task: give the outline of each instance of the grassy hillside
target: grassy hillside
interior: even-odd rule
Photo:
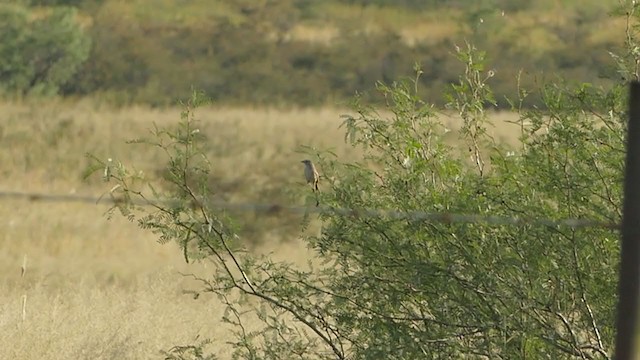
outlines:
[[[155,105],[171,105],[188,94],[191,88],[201,89],[219,102],[237,106],[248,104],[267,106],[294,104],[340,106],[357,92],[372,101],[383,101],[373,90],[376,81],[390,82],[413,74],[414,64],[419,63],[425,72],[422,78],[423,94],[438,106],[444,104],[441,91],[457,80],[461,67],[451,53],[467,41],[488,52],[487,65],[497,72],[492,81],[499,105],[508,109],[505,97],[516,93],[516,76],[521,73],[520,86],[533,88],[544,78],[563,76],[575,81],[608,85],[617,73],[609,52],[618,53],[625,38],[625,17],[609,15],[618,4],[614,2],[575,2],[545,1],[532,3],[499,1],[447,2],[432,1],[410,7],[392,6],[393,2],[379,1],[384,6],[364,5],[358,2],[283,0],[267,2],[218,0],[185,2],[138,0],[125,2],[106,0],[102,1],[73,1],[79,10],[76,17],[80,32],[91,40],[91,50],[87,58],[73,58],[82,62],[74,76],[61,86],[59,93],[68,96],[97,96],[116,104],[145,103]],[[37,71],[22,71],[18,65],[14,76],[26,87],[17,92],[27,96],[42,78]],[[31,21],[47,13],[48,7],[29,7]],[[48,43],[52,48],[48,53],[54,54],[56,45],[65,42],[57,40]],[[527,105],[540,104],[532,97]],[[20,54],[27,59],[34,56]]]

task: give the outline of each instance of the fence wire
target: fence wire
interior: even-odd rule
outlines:
[[[599,228],[619,230],[620,224],[580,218],[554,220],[541,218],[488,216],[477,214],[461,214],[442,212],[406,211],[383,209],[357,209],[339,208],[328,206],[295,206],[271,203],[235,203],[219,201],[211,201],[206,204],[213,209],[244,212],[274,216],[285,213],[296,214],[335,214],[347,217],[355,217],[384,218],[398,220],[408,220],[451,224],[455,223],[470,224],[505,225],[520,226],[529,225],[535,226],[581,228]],[[66,194],[55,194],[11,191],[0,191],[0,199],[17,199],[35,202],[54,202],[71,203],[104,204],[114,205],[123,200],[106,196],[97,197],[88,195]],[[130,203],[140,206],[148,206],[154,204],[170,204],[176,202],[171,200],[155,199],[132,199]]]

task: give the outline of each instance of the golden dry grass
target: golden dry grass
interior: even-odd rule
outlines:
[[[220,324],[221,307],[212,297],[202,296],[197,300],[182,292],[197,287],[178,272],[207,273],[206,264],[185,264],[175,244],[159,245],[153,235],[117,216],[108,221],[103,215],[107,208],[103,205],[2,200],[0,207],[0,271],[3,275],[0,289],[0,359],[148,359],[161,357],[159,350],[190,343],[198,336],[214,340],[209,350],[218,352],[221,359],[229,358],[229,352],[221,347],[230,338],[229,329]],[[32,191],[58,193],[99,194],[109,188],[97,176],[84,183],[80,175],[88,163],[84,154],[90,152],[102,158],[112,157],[151,173],[161,168],[165,158],[141,146],[124,145],[125,140],[145,135],[154,123],[165,127],[179,121],[179,109],[152,109],[141,107],[114,109],[87,100],[74,103],[63,102],[0,104],[0,170],[3,180],[0,190]],[[293,110],[206,108],[197,113],[203,130],[210,140],[210,154],[221,185],[238,184],[229,199],[264,202],[265,188],[302,186],[301,154],[295,151],[301,145],[333,148],[339,156],[348,159],[358,155],[344,144],[339,115],[346,111],[338,109]],[[275,257],[303,264],[312,255],[297,238],[299,231],[288,232],[288,238],[273,229],[279,225],[275,222],[265,223],[260,235],[264,242],[254,251],[273,252]],[[513,137],[513,127],[496,126],[497,136]],[[498,124],[514,115],[496,114]],[[27,272],[22,276],[20,271],[25,255],[27,259]],[[25,318],[22,306],[25,295],[26,299]],[[295,230],[298,224],[286,224]]]
[[[196,284],[183,278],[178,272],[189,272],[206,275],[206,264],[186,265],[174,245],[158,245],[152,235],[118,217],[108,222],[102,215],[104,207],[70,204],[30,203],[19,201],[2,203],[3,234],[0,240],[0,270],[4,275],[0,288],[0,330],[3,335],[0,344],[0,359],[145,359],[160,358],[159,349],[167,349],[174,345],[192,343],[197,336],[214,338],[211,349],[224,359],[230,350],[221,346],[230,338],[228,328],[220,323],[223,308],[211,297],[203,295],[197,301],[182,291],[199,288]],[[306,251],[299,243],[277,244],[279,256],[291,259],[304,259]],[[20,274],[24,254],[27,256],[27,269],[23,278]],[[26,317],[22,320],[22,300],[26,294]]]
[[[195,301],[181,292],[195,286],[177,273],[203,271],[204,265],[186,265],[174,245],[158,245],[153,236],[118,216],[109,221],[104,216],[106,206],[5,200],[0,205],[3,232],[0,238],[0,270],[5,275],[0,286],[0,331],[3,335],[0,345],[0,358],[41,359],[77,358],[96,359],[128,358],[133,359],[158,358],[160,349],[192,342],[196,336],[213,337],[213,350],[229,339],[229,331],[218,322],[223,309],[205,296]],[[59,193],[101,194],[108,187],[96,177],[84,183],[80,175],[88,163],[84,154],[89,151],[102,158],[112,157],[150,172],[161,168],[165,159],[141,146],[124,145],[125,140],[145,135],[153,125],[168,126],[179,121],[179,109],[154,110],[135,107],[120,110],[101,107],[92,102],[73,103],[2,104],[0,168],[4,179],[2,189]],[[325,147],[340,147],[338,153],[347,154],[338,131],[340,110],[315,110],[221,109],[202,109],[198,116],[211,144],[218,176],[228,182],[252,183],[252,187],[230,197],[260,201],[254,195],[284,172],[301,173],[300,155],[294,151],[303,144]],[[304,261],[309,254],[298,241],[283,243],[269,236],[269,229],[264,229],[267,245],[257,250],[265,252],[277,250],[277,257]],[[24,277],[19,276],[24,255],[27,255],[27,271]],[[26,318],[22,321],[22,302],[26,294]],[[292,179],[285,186],[296,186],[296,180]]]

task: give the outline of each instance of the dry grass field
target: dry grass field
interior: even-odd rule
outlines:
[[[162,359],[161,350],[192,342],[196,337],[213,339],[208,350],[216,352],[222,360],[230,354],[223,346],[230,333],[219,321],[222,309],[213,298],[203,296],[196,300],[182,293],[197,286],[182,276],[179,272],[207,273],[207,264],[185,264],[175,245],[159,245],[153,235],[117,216],[110,220],[105,219],[106,205],[0,199],[0,293],[0,359]],[[99,195],[109,187],[97,176],[83,182],[82,173],[88,163],[85,153],[117,159],[151,173],[162,168],[164,158],[139,145],[124,145],[125,140],[147,135],[154,122],[162,127],[174,124],[179,120],[180,109],[152,109],[141,107],[114,109],[87,100],[74,103],[63,102],[0,104],[0,191],[15,191]],[[343,142],[339,116],[347,111],[338,109],[290,110],[207,108],[197,112],[204,133],[208,136],[217,185],[229,192],[225,197],[232,201],[266,202],[276,190],[302,186],[301,154],[295,151],[301,144],[331,149],[347,160],[358,155]],[[298,240],[298,224],[279,224],[292,219],[273,219],[246,233],[254,240],[254,251],[272,252],[276,258],[302,263],[314,255]],[[513,138],[515,127],[503,125],[513,114],[496,114],[497,137]],[[23,275],[21,269],[26,259],[26,270]]]

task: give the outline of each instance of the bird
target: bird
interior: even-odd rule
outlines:
[[[319,175],[312,161],[307,159],[301,161],[304,165],[305,166],[304,171],[304,173],[307,184],[312,184],[312,188],[314,192],[318,191],[318,187]]]

